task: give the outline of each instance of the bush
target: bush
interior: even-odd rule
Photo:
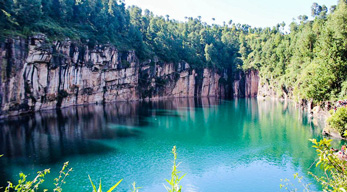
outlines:
[[[342,137],[347,129],[347,108],[343,107],[339,107],[336,112],[331,116],[327,119],[328,124],[330,128],[337,130],[340,134]]]

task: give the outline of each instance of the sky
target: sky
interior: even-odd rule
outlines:
[[[197,16],[201,16],[203,21],[209,24],[213,23],[222,25],[224,20],[227,24],[230,19],[235,23],[248,24],[254,27],[271,27],[283,21],[285,22],[287,26],[293,21],[293,19],[300,15],[307,15],[311,20],[311,5],[315,2],[321,5],[325,4],[329,9],[331,5],[336,5],[338,0],[285,0],[287,1],[279,0],[125,0],[126,6],[135,5],[143,9],[143,10],[148,9],[156,15],[163,15],[161,16],[169,15],[171,19],[182,21],[185,21],[185,16],[197,18]],[[215,21],[211,20],[215,17]]]

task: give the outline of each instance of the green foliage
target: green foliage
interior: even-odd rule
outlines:
[[[39,186],[45,181],[44,178],[49,172],[50,174],[50,169],[45,169],[45,170],[37,172],[37,174],[33,180],[27,180],[28,176],[23,173],[19,173],[20,179],[18,180],[18,184],[13,184],[12,182],[8,182],[8,184],[6,188],[5,187],[5,192],[15,191],[18,192],[34,192],[39,190]],[[72,168],[71,168],[66,171],[66,169],[68,166],[68,162],[65,162],[63,166],[58,177],[54,179],[54,183],[55,187],[53,190],[55,192],[61,192],[62,190],[62,186],[65,182],[66,177],[67,177],[72,170]],[[43,191],[47,191],[45,188]]]
[[[27,181],[27,175],[20,173],[20,178],[17,185],[12,184],[14,183],[9,182],[7,187],[5,188],[5,192],[15,191],[20,192],[34,192],[39,190],[39,185],[43,183],[45,175],[49,173],[50,171],[48,168],[43,171],[39,171],[36,177],[31,181]],[[170,184],[171,188],[166,186],[164,187],[170,192],[181,192],[182,186],[179,185],[180,182],[185,175],[179,177],[180,172],[176,169],[179,165],[176,164],[177,156],[176,149],[175,145],[172,150],[174,157],[173,167],[171,176],[171,180],[165,180]],[[54,183],[55,187],[53,190],[55,192],[62,192],[62,185],[65,184],[65,180],[66,178],[72,170],[72,168],[67,169],[68,165],[68,162],[65,162],[60,172],[58,177],[54,179]],[[102,186],[101,179],[97,189],[89,175],[88,176],[94,192],[102,192]],[[123,179],[121,179],[106,192],[110,192],[114,191],[117,186],[121,183]],[[132,192],[138,192],[141,187],[136,187],[135,181],[132,185]],[[4,155],[0,155],[1,158]],[[49,191],[45,189],[44,191]]]
[[[171,179],[169,180],[166,179],[167,182],[169,183],[170,187],[165,186],[166,190],[169,192],[181,192],[181,188],[183,187],[179,185],[180,182],[186,174],[180,177],[179,174],[180,173],[177,169],[177,167],[180,165],[178,164],[177,166],[176,161],[177,159],[176,146],[174,146],[172,150],[172,152],[174,156],[173,166],[171,175]]]
[[[140,60],[153,59],[156,55],[161,61],[168,62],[178,63],[183,60],[187,61],[195,68],[210,67],[221,68],[235,68],[236,64],[241,64],[238,55],[239,44],[238,40],[241,33],[247,33],[250,26],[246,25],[231,26],[231,21],[229,26],[208,25],[197,18],[190,18],[184,23],[158,16],[147,10],[143,11],[136,6],[132,6],[127,9],[122,1],[106,0],[98,0],[94,1],[86,0],[67,0],[63,1],[59,0],[47,0],[43,1],[39,0],[5,0],[4,4],[0,4],[0,28],[1,26],[0,37],[4,38],[18,34],[25,36],[40,32],[46,34],[50,40],[59,40],[67,38],[84,42],[88,40],[91,44],[110,43],[116,46],[120,50],[135,50]]]
[[[330,116],[327,120],[328,126],[333,129],[337,130],[340,134],[341,135],[343,136],[347,130],[347,108],[345,107],[341,107],[337,109],[335,113]]]
[[[342,99],[343,99],[347,98],[347,81],[344,81],[341,85],[341,90],[339,98]]]
[[[65,162],[60,172],[59,171],[59,175],[58,177],[54,179],[54,183],[55,187],[53,191],[56,192],[61,192],[62,190],[62,185],[65,184],[65,180],[66,178],[72,170],[72,168],[69,168],[66,172],[66,168],[68,167],[69,162]]]
[[[314,144],[313,147],[316,148],[318,159],[316,166],[320,166],[320,168],[325,172],[325,176],[319,177],[311,173],[310,173],[322,186],[325,191],[347,191],[347,170],[345,169],[347,166],[347,161],[340,159],[334,152],[330,150],[331,146],[331,140],[324,139],[318,142],[315,138],[310,141]]]
[[[28,176],[23,173],[22,173],[19,174],[20,178],[17,185],[15,185],[10,182],[8,182],[8,186],[5,188],[5,192],[8,192],[13,190],[19,192],[34,192],[38,190],[39,189],[39,185],[43,183],[45,175],[49,173],[51,171],[48,169],[43,170],[45,171],[41,171],[37,172],[37,176],[31,181],[29,181],[28,182],[27,177]]]
[[[292,182],[288,179],[281,179],[280,181],[284,183],[282,184],[280,184],[280,189],[284,189],[291,192],[297,192],[298,190]],[[311,191],[310,186],[312,184],[306,184],[305,185],[303,176],[299,176],[299,174],[297,173],[293,175],[295,180],[296,179],[299,183],[300,184],[301,184],[303,188],[303,192],[309,192]]]
[[[337,98],[346,96],[347,56],[347,10],[346,1],[340,0],[337,6],[333,6],[328,13],[327,6],[314,3],[311,8],[311,14],[315,20],[309,20],[308,16],[302,15],[298,16],[299,21],[290,23],[290,34],[285,34],[283,30],[286,23],[280,23],[272,28],[253,28],[249,25],[229,22],[228,25],[209,25],[198,18],[187,17],[185,22],[181,22],[162,16],[156,16],[148,10],[143,10],[135,6],[126,7],[122,1],[106,0],[44,0],[5,0],[0,6],[0,39],[17,35],[26,36],[40,32],[46,34],[50,40],[59,40],[67,38],[87,43],[91,46],[104,43],[111,43],[122,51],[134,50],[141,61],[156,58],[165,62],[179,63],[183,60],[191,64],[191,68],[200,69],[206,67],[234,72],[242,68],[243,70],[254,69],[259,70],[261,78],[280,95],[290,90],[296,99],[313,99],[316,103],[326,100],[333,100]],[[123,60],[123,66],[128,66]]]
[[[136,187],[136,183],[134,183],[136,182],[132,183],[132,188],[133,186],[132,192],[139,192],[139,189],[142,187]]]
[[[96,189],[96,187],[93,183],[89,175],[88,176],[90,181],[93,188],[93,192],[102,192],[102,184],[100,179],[100,181],[98,189]],[[107,191],[107,192],[111,192],[121,183],[123,179],[122,179],[119,181],[113,186],[108,190]]]
[[[313,147],[316,148],[318,158],[317,161],[316,166],[323,170],[325,174],[323,176],[319,177],[310,172],[308,173],[316,180],[322,185],[323,191],[327,191],[338,192],[347,191],[347,170],[345,169],[347,166],[347,161],[340,159],[336,153],[331,150],[331,140],[324,139],[319,141],[315,139],[309,139],[314,144]],[[291,183],[289,179],[281,180],[280,188],[288,191],[295,192],[299,190]],[[297,172],[294,176],[294,179],[297,179],[299,183],[301,183],[303,187],[303,191],[306,192],[312,191],[310,188],[310,184],[303,184],[303,177],[300,177]]]
[[[307,16],[302,16],[298,18],[302,21],[299,24],[294,22],[290,23],[291,34],[282,34],[275,30],[266,29],[259,33],[249,34],[240,39],[241,45],[240,51],[244,64],[242,68],[247,70],[252,68],[259,69],[261,78],[268,82],[268,84],[276,90],[284,89],[293,91],[295,98],[308,100],[313,99],[316,103],[326,100],[332,100],[346,96],[346,87],[345,83],[347,72],[347,59],[346,55],[347,51],[347,26],[345,21],[347,20],[347,7],[345,1],[340,1],[335,11],[327,15],[327,10],[326,6],[315,3],[312,7],[312,13],[316,18],[312,21],[307,21]]]

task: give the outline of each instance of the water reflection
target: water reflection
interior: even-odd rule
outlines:
[[[8,158],[20,158],[25,162],[33,158],[31,161],[41,163],[53,163],[59,159],[59,155],[63,157],[76,154],[107,152],[109,149],[92,142],[93,140],[108,139],[114,139],[126,137],[139,137],[142,130],[135,127],[147,127],[149,123],[146,118],[153,116],[161,116],[183,118],[173,111],[183,107],[193,111],[197,107],[205,107],[215,105],[219,102],[217,99],[207,98],[200,99],[177,99],[168,101],[150,102],[121,102],[102,105],[92,105],[72,107],[59,110],[45,111],[39,112],[32,114],[4,119],[0,121],[0,154],[4,154]],[[89,146],[87,151],[84,146]]]
[[[100,105],[94,106],[94,105],[75,107],[54,111],[45,111],[29,115],[11,118],[1,122],[0,137],[0,153],[9,158],[20,158],[25,162],[29,160],[39,163],[53,163],[61,158],[72,155],[77,155],[89,153],[103,153],[111,150],[106,147],[96,143],[92,140],[105,139],[112,139],[124,137],[135,137],[139,135],[139,132],[131,129],[114,129],[106,124],[110,122],[120,125],[143,126],[147,124],[138,114],[139,106],[134,103],[119,103],[121,104],[104,106]]]
[[[75,188],[81,190],[90,185],[84,176],[92,173],[102,178],[106,186],[113,183],[114,174],[121,175],[124,180],[124,190],[128,189],[127,185],[136,180],[143,187],[143,191],[154,191],[162,189],[162,180],[170,175],[170,148],[174,145],[178,146],[182,163],[181,170],[188,174],[182,184],[193,191],[215,191],[216,187],[224,191],[249,191],[254,189],[245,187],[245,183],[252,181],[263,191],[278,189],[280,178],[285,178],[296,172],[307,173],[315,157],[315,153],[307,139],[312,138],[320,138],[320,129],[315,128],[305,113],[295,108],[291,104],[274,101],[261,101],[254,99],[238,99],[230,101],[223,101],[213,98],[184,98],[153,102],[123,102],[73,107],[54,111],[44,111],[39,113],[7,119],[0,122],[0,154],[4,154],[5,158],[0,159],[0,181],[12,179],[17,170],[25,170],[35,172],[43,167],[60,167],[63,161],[70,160],[75,170],[71,176],[71,180],[81,182],[66,187],[71,190]],[[221,185],[220,181],[227,181]],[[234,177],[239,174],[239,178]]]

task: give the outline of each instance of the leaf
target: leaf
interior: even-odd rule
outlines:
[[[102,192],[102,183],[100,178],[99,189],[98,187],[98,192]]]
[[[310,140],[313,144],[317,145],[318,144],[316,140],[317,139],[309,139],[309,142]]]
[[[121,183],[123,179],[121,179],[121,180],[117,182],[114,186],[110,188],[107,192],[111,192]]]
[[[295,173],[294,175],[294,179],[296,179],[298,177],[298,173]]]
[[[170,184],[171,184],[171,181],[167,180],[169,179],[164,179]]]
[[[93,188],[93,192],[97,192],[96,188],[91,179],[89,175],[88,176],[90,181]]]

